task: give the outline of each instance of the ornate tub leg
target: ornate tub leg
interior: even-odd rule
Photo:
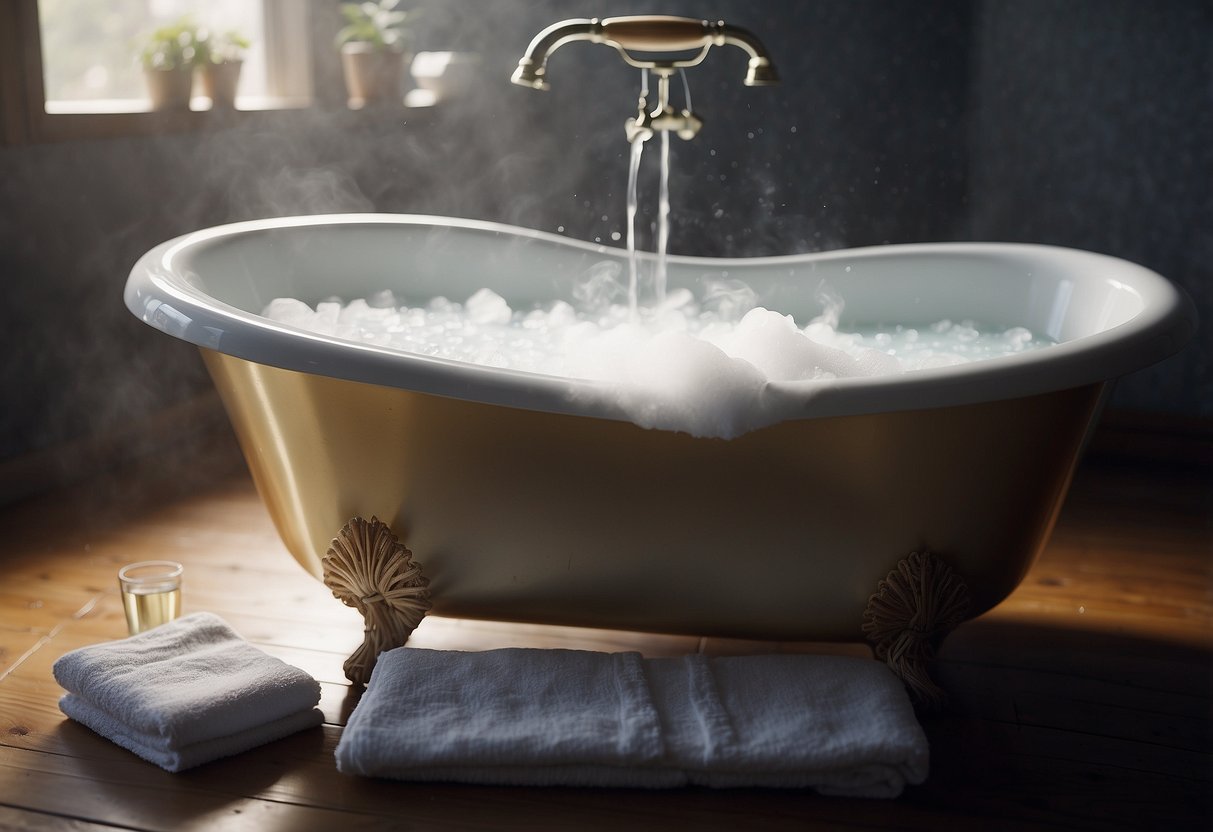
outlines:
[[[347,678],[357,684],[367,684],[380,652],[404,645],[431,606],[427,579],[413,560],[411,551],[400,542],[388,526],[373,516],[370,521],[356,516],[343,527],[322,559],[324,582],[343,603],[356,608],[365,620],[364,643],[343,663]]]
[[[964,620],[969,606],[969,590],[957,573],[937,556],[929,552],[914,552],[902,559],[879,585],[876,593],[871,596],[865,610],[862,630],[873,645],[876,657],[884,661],[905,684],[916,704],[928,709],[939,709],[947,696],[929,675],[928,666],[943,638]]]

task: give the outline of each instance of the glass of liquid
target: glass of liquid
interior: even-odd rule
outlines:
[[[181,581],[183,565],[170,561],[144,561],[124,566],[118,573],[123,603],[130,634],[134,635],[175,619],[180,613]]]

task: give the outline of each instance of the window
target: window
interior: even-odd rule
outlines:
[[[205,124],[212,102],[203,95],[204,86],[195,79],[192,99],[177,112],[154,112],[139,56],[142,36],[157,28],[187,19],[200,30],[222,35],[234,30],[247,42],[235,94],[236,110],[266,110],[305,106],[312,100],[312,31],[309,18],[312,3],[305,0],[8,0],[0,6],[0,127],[7,142],[118,135],[188,128]]]
[[[189,16],[205,32],[236,32],[249,43],[239,78],[238,97],[266,96],[262,3],[252,0],[224,0],[207,4],[203,10],[190,0],[38,0],[46,112],[59,112],[144,110],[148,105],[148,95],[137,56],[141,36],[154,29],[168,26]]]

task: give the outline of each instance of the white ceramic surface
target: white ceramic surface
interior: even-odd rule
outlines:
[[[477,221],[406,215],[331,215],[254,221],[206,229],[167,242],[148,252],[133,269],[124,292],[128,308],[148,324],[197,345],[271,366],[495,404],[560,413],[624,419],[603,397],[569,395],[587,382],[481,367],[348,342],[272,322],[257,314],[275,296],[295,296],[311,303],[334,294],[352,299],[389,287],[413,303],[440,294],[461,301],[483,285],[495,290],[516,308],[570,296],[578,278],[599,261],[625,262],[622,250],[525,229]],[[991,326],[1021,325],[1060,342],[1050,349],[970,364],[891,377],[770,383],[769,395],[780,399],[789,418],[814,418],[966,404],[1033,395],[1112,379],[1152,364],[1182,348],[1196,328],[1191,303],[1160,275],[1126,261],[1072,249],[1022,244],[914,244],[752,259],[669,258],[669,286],[696,289],[715,279],[740,279],[752,286],[764,306],[794,315],[802,325],[821,310],[817,295],[823,280],[847,302],[841,325],[926,324],[943,318],[972,319]]]

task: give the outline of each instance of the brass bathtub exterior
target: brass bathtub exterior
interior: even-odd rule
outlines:
[[[858,640],[864,606],[881,578],[908,552],[924,547],[942,555],[972,589],[972,616],[992,607],[1014,589],[1047,539],[1101,396],[1103,383],[1028,397],[965,406],[785,422],[726,442],[640,428],[630,423],[509,408],[279,369],[204,349],[203,358],[222,396],[260,493],[289,551],[318,578],[321,558],[337,530],[354,515],[377,516],[390,524],[417,556],[431,582],[434,614],[480,618],[751,638]]]

